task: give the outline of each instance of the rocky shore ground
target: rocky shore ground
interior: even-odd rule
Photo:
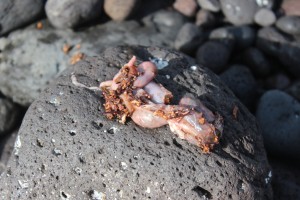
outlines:
[[[174,1],[118,0],[59,1],[55,0],[0,1],[0,129],[1,171],[0,196],[25,199],[59,198],[72,199],[78,196],[82,199],[120,198],[127,199],[137,198],[168,199],[196,198],[211,199],[300,199],[299,143],[300,138],[300,2],[296,0],[221,0],[178,0]],[[225,130],[219,145],[210,155],[203,154],[193,146],[175,137],[165,128],[150,130],[142,129],[130,122],[125,126],[104,119],[101,113],[101,94],[73,87],[70,82],[70,73],[75,72],[84,83],[94,86],[107,77],[111,77],[117,68],[126,63],[131,55],[137,55],[140,62],[146,60],[155,61],[165,67],[159,71],[159,79],[179,97],[187,92],[193,93],[210,108],[221,113],[225,119]]]

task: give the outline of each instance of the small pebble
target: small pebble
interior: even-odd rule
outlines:
[[[209,11],[216,12],[220,11],[221,8],[219,0],[198,0],[198,4],[199,4],[201,8]]]
[[[204,37],[201,31],[195,24],[191,23],[185,23],[179,31],[175,41],[174,45],[176,49],[188,54],[194,52],[197,48],[203,41]]]
[[[280,18],[279,18],[276,23],[276,27],[282,31],[289,34],[295,35],[299,35],[300,33],[300,16],[284,16]]]
[[[212,12],[205,10],[202,9],[198,11],[196,15],[196,20],[195,24],[200,27],[210,27],[214,26],[217,22],[217,19],[213,13],[212,15]]]
[[[271,10],[264,8],[263,8],[256,12],[256,13],[254,17],[254,20],[258,25],[263,26],[269,26],[275,23],[276,19],[276,18],[275,14]]]
[[[221,0],[220,2],[223,13],[226,17],[229,22],[235,25],[237,25],[252,24],[253,22],[254,16],[257,10],[258,6],[254,0]]]
[[[174,9],[186,16],[188,17],[192,17],[195,16],[196,11],[197,9],[197,5],[196,0],[176,0],[174,4],[173,5]]]
[[[227,63],[230,57],[231,52],[230,51],[226,46],[219,42],[213,41],[207,41],[197,50],[196,57],[197,62],[210,69],[215,73],[219,73],[223,70]]]
[[[293,158],[295,162],[299,160],[300,152],[300,147],[299,143],[300,139],[300,105],[298,101],[289,95],[284,92],[277,90],[270,90],[263,95],[260,100],[257,108],[256,115],[258,121],[262,129],[262,133],[264,137],[264,142],[269,154],[280,156],[287,158]]]
[[[283,0],[281,6],[282,10],[284,11],[286,15],[289,15],[300,16],[300,1],[298,0]]]
[[[271,71],[271,64],[270,64],[268,59],[265,56],[259,49],[252,47],[248,49],[243,53],[243,59],[245,62],[247,66],[249,66],[252,71],[256,76],[261,77],[266,77]]]
[[[220,77],[239,99],[249,108],[252,106],[256,99],[256,93],[257,87],[256,82],[251,72],[246,66],[240,65],[233,65],[228,69],[221,74]]]
[[[137,4],[138,6],[138,0],[105,0],[104,3],[104,10],[106,14],[114,20],[117,21],[123,21],[129,17],[133,12],[136,6]]]

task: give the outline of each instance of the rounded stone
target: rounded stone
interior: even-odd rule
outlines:
[[[289,34],[295,35],[299,35],[300,33],[300,16],[284,16],[280,18],[279,18],[276,23],[276,27],[282,31]]]
[[[40,0],[1,0],[0,3],[0,36],[1,36],[8,33],[13,30],[19,28],[19,27],[27,25],[42,17],[43,13],[44,3],[44,1]]]
[[[300,139],[300,103],[295,99],[289,95],[284,92],[277,90],[272,90],[265,93],[261,98],[257,107],[256,116],[261,127],[264,138],[264,142],[267,149],[270,154],[287,158],[293,158],[298,160],[300,153],[300,145],[299,147]]]
[[[114,20],[117,21],[122,21],[128,18],[133,12],[136,7],[137,7],[138,3],[139,0],[104,0],[104,10],[106,14]]]
[[[281,6],[282,10],[284,11],[286,15],[293,16],[293,15],[296,16],[300,16],[300,1],[298,0],[283,0]]]
[[[48,0],[45,7],[46,13],[49,20],[54,27],[62,29],[73,28],[84,23],[96,18],[96,17],[100,16],[102,9],[103,0],[87,0],[83,1],[71,0]]]
[[[222,27],[215,29],[210,33],[209,38],[212,39],[224,40],[231,41],[230,43],[234,44],[237,49],[244,49],[249,47],[253,45],[254,42],[256,37],[256,33],[254,29],[251,27],[246,25],[244,26],[234,26]]]
[[[259,77],[265,77],[269,75],[271,71],[271,65],[270,63],[263,53],[259,49],[252,47],[248,49],[243,53],[243,60],[244,60],[246,65],[250,67],[250,68],[254,74],[255,75]]]
[[[202,9],[208,10],[213,12],[217,12],[220,11],[221,8],[219,0],[198,0],[198,3]]]
[[[267,8],[263,8],[259,10],[258,10],[255,15],[254,17],[254,21],[257,22],[255,23],[261,26],[270,26],[275,23],[276,19],[276,17],[272,10],[266,9]]]
[[[207,198],[214,199],[272,199],[271,182],[264,180],[268,177],[270,170],[256,119],[236,98],[232,93],[215,74],[203,67],[194,65],[193,60],[176,51],[152,47],[122,47],[105,49],[98,57],[89,57],[63,72],[40,96],[30,107],[26,114],[18,134],[13,156],[8,161],[9,168],[4,171],[0,183],[0,196],[4,199],[54,199],[76,197],[76,199],[87,199],[106,196],[106,199],[201,199]],[[212,152],[208,154],[203,154],[198,147],[176,137],[167,126],[154,129],[148,129],[137,126],[129,119],[125,125],[113,120],[108,120],[104,115],[103,100],[99,91],[92,91],[73,85],[70,79],[72,72],[77,77],[78,81],[90,86],[99,85],[99,82],[112,79],[122,65],[128,62],[132,55],[136,55],[139,62],[154,58],[163,60],[168,65],[158,71],[157,80],[174,93],[175,103],[187,92],[192,93],[212,110],[219,113],[225,121],[224,134]],[[49,102],[53,95],[60,95],[60,104],[56,105]],[[231,110],[235,107],[239,108],[237,118],[233,117]],[[70,135],[70,130],[76,131],[76,135]],[[59,150],[61,155],[54,154],[54,150]]]
[[[16,125],[18,120],[20,110],[18,106],[7,99],[5,99],[0,97],[0,136],[15,128],[14,125]]]
[[[258,8],[257,4],[256,4],[255,0],[222,0],[220,1],[222,10],[228,21],[235,25],[252,24],[253,22],[254,16]]]
[[[204,38],[203,34],[199,28],[194,24],[190,23],[185,23],[179,31],[177,35],[176,39],[174,43],[174,47],[179,50],[185,53],[189,54],[195,51],[199,45],[203,42]]]
[[[225,45],[219,42],[215,41],[208,41],[201,45],[200,47],[197,51],[196,56],[197,63],[198,63],[207,67],[216,73],[220,73],[223,70],[227,63],[230,57],[231,52],[230,51]]]
[[[212,12],[205,10],[202,9],[198,11],[196,15],[196,21],[195,23],[197,26],[206,28],[209,27],[214,27],[212,26],[216,25],[218,19],[217,18]]]
[[[195,16],[197,8],[198,8],[197,5],[196,0],[176,0],[173,5],[174,9],[186,16],[188,17],[192,17]]]
[[[272,27],[264,27],[259,30],[257,34],[256,46],[262,51],[268,55],[274,56],[278,56],[280,55],[282,51],[281,49],[282,45],[290,43],[289,42],[289,38],[288,38],[277,30],[276,28]]]
[[[251,109],[253,105],[256,100],[257,92],[257,85],[255,79],[252,74],[250,70],[245,66],[241,65],[233,65],[228,69],[221,74],[220,77],[239,99],[250,109]]]

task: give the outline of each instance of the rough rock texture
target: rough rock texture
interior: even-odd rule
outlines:
[[[0,3],[0,36],[9,32],[15,29],[28,24],[36,20],[41,16],[43,12],[44,2],[43,0],[1,0]]]
[[[42,30],[37,30],[34,25],[30,26],[24,30],[17,31],[10,34],[8,38],[0,38],[0,91],[18,103],[27,106],[35,99],[43,88],[54,78],[61,72],[69,66],[69,61],[76,53],[81,52],[88,55],[93,56],[97,55],[107,47],[125,44],[155,46],[171,46],[174,42],[179,27],[184,23],[183,16],[176,12],[164,11],[160,11],[149,16],[143,20],[147,21],[146,26],[141,26],[138,22],[132,21],[127,21],[120,24],[112,21],[105,24],[96,26],[79,32],[73,32],[70,30],[56,30],[49,26],[47,21],[43,21],[44,27]],[[62,49],[66,43],[72,47],[68,54],[65,54]],[[77,44],[81,45],[80,49],[75,48]],[[164,23],[160,21],[162,19]]]
[[[100,15],[102,10],[103,0],[86,0],[82,1],[72,0],[48,0],[45,7],[46,13],[48,18],[54,27],[59,28],[73,28],[83,23],[93,19]]]
[[[272,193],[268,176],[270,170],[264,149],[262,139],[255,119],[214,74],[200,66],[192,66],[193,62],[179,53],[154,47],[145,48],[137,47],[121,47],[108,49],[98,57],[90,57],[64,72],[30,107],[28,111],[18,134],[13,157],[9,160],[8,168],[1,177],[0,188],[0,196],[6,199],[67,199],[86,199],[97,196],[104,196],[108,199],[260,199],[272,199]],[[111,79],[118,70],[115,66],[120,66],[128,61],[133,54],[138,56],[139,61],[155,58],[161,64],[168,64],[168,66],[159,71],[158,80],[174,93],[177,101],[186,92],[194,93],[200,99],[211,109],[220,113],[224,118],[225,123],[224,134],[219,145],[210,154],[203,154],[199,148],[175,137],[167,126],[155,129],[145,129],[137,126],[130,121],[125,125],[106,119],[103,114],[103,100],[99,92],[95,92],[74,86],[71,82],[70,76],[73,71],[80,82],[91,86],[98,85],[101,81]],[[232,110],[236,105],[239,109],[236,120],[232,114]]]

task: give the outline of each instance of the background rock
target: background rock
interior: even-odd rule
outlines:
[[[196,11],[198,7],[196,1],[197,0],[176,0],[174,4],[173,5],[174,9],[175,9],[179,12],[188,17],[191,17],[195,15],[196,13]]]
[[[220,76],[221,78],[226,84],[242,102],[249,108],[251,108],[256,99],[257,91],[257,87],[256,82],[251,72],[246,66],[240,65],[233,65],[228,69],[221,74]]]
[[[118,21],[122,21],[129,17],[133,12],[136,7],[137,7],[139,0],[104,0],[104,10],[106,14],[114,20]]]
[[[276,17],[274,13],[270,10],[265,8],[261,8],[263,9],[258,10],[255,15],[254,17],[254,21],[259,25],[264,26],[269,26],[275,23],[276,19]]]
[[[9,160],[8,169],[1,175],[0,192],[2,197],[15,199],[44,198],[48,199],[69,198],[88,199],[94,194],[105,195],[107,199],[120,198],[127,199],[141,199],[145,198],[158,199],[197,199],[201,198],[222,199],[272,199],[269,177],[270,170],[268,166],[260,134],[255,119],[214,74],[198,66],[191,67],[193,62],[180,54],[175,52],[152,47],[146,48],[133,47],[109,49],[98,57],[90,57],[64,72],[31,106],[28,111],[18,135],[13,157]],[[202,154],[199,148],[179,139],[175,138],[167,127],[150,130],[136,126],[130,120],[125,126],[114,121],[108,121],[103,115],[101,94],[73,86],[70,79],[71,72],[75,73],[79,81],[88,85],[98,85],[101,81],[110,79],[119,70],[114,66],[119,66],[128,61],[132,54],[138,55],[139,61],[151,58],[159,58],[168,63],[168,67],[163,68],[156,79],[174,92],[176,100],[186,92],[194,93],[200,99],[211,109],[220,113],[224,118],[225,123],[224,134],[219,145],[209,154]],[[232,115],[232,110],[236,105],[239,109],[236,120]]]
[[[217,12],[220,11],[220,7],[221,8],[219,0],[198,0],[198,2],[202,9],[208,10],[213,12]]]
[[[285,93],[281,91],[277,90],[272,90],[265,93],[261,98],[256,112],[256,116],[259,123],[262,129],[265,145],[269,152],[270,153],[277,156],[288,157],[296,159],[295,162],[300,154],[300,149],[299,145],[300,139],[300,103],[292,97]]]
[[[180,50],[185,53],[190,54],[194,52],[201,43],[203,43],[203,42],[205,38],[204,34],[195,24],[189,23],[185,23],[179,31],[175,41],[174,43],[174,47],[178,50]]]
[[[45,8],[47,16],[52,25],[59,29],[73,28],[85,22],[87,22],[100,16],[100,15],[102,11],[103,0],[87,0],[83,1],[71,0],[63,0],[65,1],[57,0],[47,0]]]
[[[281,6],[284,11],[286,15],[293,15],[300,16],[300,2],[297,0],[283,0],[282,5],[283,6]]]
[[[254,29],[249,26],[244,25],[246,26],[231,26],[223,27],[215,29],[210,33],[209,37],[210,39],[219,40],[223,41],[221,40],[229,41],[229,44],[235,44],[236,49],[244,49],[249,47],[253,45],[254,42],[256,37],[256,33]]]
[[[276,23],[276,27],[283,31],[283,32],[294,35],[299,35],[300,33],[300,16],[284,16],[280,18],[279,18],[277,22]]]
[[[12,130],[17,123],[18,119],[22,116],[18,116],[19,108],[18,106],[7,99],[1,98],[0,96],[0,135],[2,138],[3,134],[4,134]]]
[[[182,16],[178,13],[170,12],[160,12],[153,14],[146,25],[142,27],[135,21],[126,21],[121,24],[112,21],[105,24],[96,26],[81,32],[74,32],[70,30],[56,30],[49,26],[46,20],[43,23],[45,27],[41,30],[37,30],[34,25],[22,30],[10,34],[8,38],[0,38],[0,60],[0,91],[15,102],[27,106],[32,102],[47,85],[49,81],[56,77],[65,69],[70,65],[70,59],[76,54],[80,52],[86,55],[95,56],[102,52],[107,46],[115,46],[123,44],[136,44],[150,46],[172,46],[177,34],[178,26],[181,26],[180,19],[184,23]],[[64,53],[62,49],[66,43],[72,47],[68,53]],[[80,50],[75,46],[80,44]],[[164,18],[163,22],[158,20]]]
[[[44,1],[42,0],[1,0],[0,3],[0,36],[1,36],[15,29],[33,22],[41,17],[43,13]]]
[[[257,4],[256,4],[255,0],[222,0],[220,1],[222,10],[228,21],[235,25],[251,24],[253,22],[254,16],[258,8]]]
[[[226,46],[219,42],[213,41],[207,41],[197,50],[196,57],[197,63],[201,64],[207,67],[216,73],[220,73],[223,70],[227,63],[230,57],[230,49]]]

